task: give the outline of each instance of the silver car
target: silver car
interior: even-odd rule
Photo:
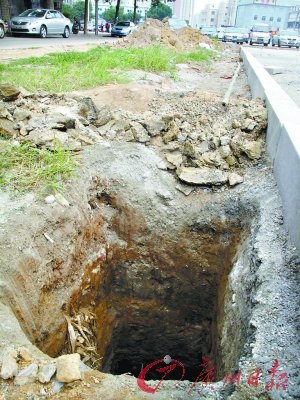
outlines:
[[[241,28],[231,27],[227,27],[224,32],[223,39],[224,42],[233,42],[239,44],[239,43],[242,44],[248,42],[248,33],[245,29]]]
[[[65,38],[69,38],[72,24],[71,21],[58,11],[53,9],[28,9],[16,17],[12,17],[10,25],[11,29],[11,35],[22,34],[38,35],[42,38],[46,38],[48,34],[49,35],[61,35]]]
[[[3,20],[1,18],[0,21],[0,39],[3,39],[4,38],[6,29],[5,28],[5,24]]]
[[[136,27],[134,23],[129,21],[125,21],[123,22],[119,22],[111,28],[111,36],[113,37],[117,36],[121,37],[129,35]]]
[[[299,50],[300,44],[300,35],[298,31],[290,30],[282,30],[272,37],[272,46],[278,45],[278,47],[284,46],[288,46],[289,48],[294,47],[298,48]]]

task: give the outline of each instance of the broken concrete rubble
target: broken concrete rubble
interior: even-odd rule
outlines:
[[[266,126],[266,110],[259,100],[243,100],[242,105],[234,100],[226,114],[221,106],[221,99],[208,93],[187,93],[178,95],[165,93],[156,97],[152,102],[149,110],[145,114],[118,111],[114,113],[106,106],[97,108],[90,97],[80,98],[75,96],[38,94],[25,96],[19,95],[17,100],[1,104],[0,133],[5,136],[14,138],[21,143],[28,143],[40,148],[52,150],[59,145],[72,151],[80,151],[85,147],[104,140],[115,141],[137,142],[158,147],[165,155],[169,171],[181,167],[188,168],[209,167],[215,176],[226,176],[218,171],[233,171],[261,158],[264,140],[263,136]],[[224,178],[217,180],[219,185],[228,181]]]
[[[220,185],[226,183],[228,180],[228,173],[223,171],[206,167],[199,168],[189,167],[183,167],[178,169],[177,169],[176,173],[180,180],[186,183],[196,185],[209,185],[207,186],[216,185]]]

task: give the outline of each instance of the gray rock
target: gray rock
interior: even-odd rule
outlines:
[[[168,164],[164,161],[163,160],[161,161],[157,164],[157,168],[161,170],[167,170],[168,168]]]
[[[80,362],[80,371],[90,371],[93,369],[81,361]]]
[[[258,159],[261,157],[262,151],[262,142],[260,141],[245,141],[243,144],[242,149],[245,154],[251,159]]]
[[[191,167],[181,167],[176,171],[177,175],[180,180],[189,184],[204,185],[218,185],[225,184],[228,180],[228,173],[220,170],[206,167],[197,168]]]
[[[17,351],[19,352],[19,356],[26,362],[30,362],[32,359],[31,355],[28,349],[24,347],[22,347]]]
[[[1,84],[0,87],[0,99],[2,99],[5,101],[13,101],[17,99],[21,91],[20,90],[20,89],[13,85],[9,84]]]
[[[109,107],[107,106],[102,106],[98,111],[97,119],[93,122],[93,125],[97,126],[95,127],[100,127],[110,122],[113,117]]]
[[[31,113],[29,110],[19,107],[15,109],[13,116],[17,121],[23,121],[30,118],[32,114]]]
[[[221,137],[220,138],[220,142],[221,146],[225,146],[230,144],[230,140],[231,140],[229,136],[223,136]]]
[[[131,129],[130,129],[126,131],[121,135],[118,136],[121,136],[122,140],[126,141],[127,142],[131,142],[136,140],[134,135]]]
[[[5,118],[11,121],[13,121],[13,118],[9,111],[3,106],[0,106],[0,118]]]
[[[19,130],[15,129],[15,125],[14,122],[9,120],[5,118],[0,118],[0,136],[15,137],[17,136],[19,132],[17,131]]]
[[[135,140],[141,143],[145,143],[150,141],[150,137],[147,132],[147,131],[140,123],[136,122],[131,122],[131,130],[135,138]]]
[[[230,155],[232,154],[231,149],[229,145],[224,145],[226,146],[221,146],[218,150],[222,158],[226,158]]]
[[[98,119],[98,115],[99,111],[98,109],[91,98],[87,97],[80,99],[78,106],[78,114],[90,122],[96,121]]]
[[[210,148],[209,143],[208,141],[204,141],[200,143],[196,148],[196,150],[198,154],[202,154],[209,151]]]
[[[75,128],[75,119],[65,115],[58,113],[54,114],[53,114],[48,118],[48,122],[47,124],[49,128],[54,129],[58,129],[62,130],[73,129]]]
[[[53,394],[55,394],[59,393],[64,386],[64,383],[57,381],[59,380],[54,380],[52,383],[52,388],[51,390]]]
[[[160,189],[158,189],[154,192],[156,192],[157,196],[164,200],[173,200],[173,196],[168,191]]]
[[[238,174],[236,173],[230,173],[229,176],[229,184],[230,186],[234,186],[243,182],[244,180],[244,178]]]
[[[30,142],[34,144],[36,146],[40,148],[45,148],[53,150],[54,146],[54,141],[58,141],[62,146],[67,147],[68,147],[68,136],[67,132],[63,132],[58,130],[52,129],[36,129],[31,131],[28,135],[24,137],[23,141]]]
[[[122,133],[125,131],[129,130],[131,127],[131,125],[127,120],[123,119],[116,119],[111,127],[111,129],[115,131],[117,134]]]
[[[4,349],[4,350],[1,357],[2,364],[0,373],[0,377],[3,379],[10,379],[17,375],[18,371],[18,365],[16,360],[18,355],[16,351],[8,348],[9,349]]]
[[[197,156],[197,150],[195,145],[188,141],[184,144],[183,150],[183,154],[185,155],[193,158]]]
[[[33,383],[36,380],[38,372],[38,365],[34,363],[32,363],[27,367],[21,370],[17,375],[14,381],[15,384],[18,385],[24,385],[29,383]]]
[[[51,204],[55,202],[56,200],[55,196],[54,195],[50,195],[48,196],[47,196],[44,200],[46,204]]]
[[[153,137],[154,136],[158,136],[163,131],[165,127],[165,123],[161,120],[152,119],[148,119],[144,124],[145,127],[149,135]]]
[[[177,151],[170,153],[166,153],[165,156],[168,162],[175,166],[175,167],[179,167],[182,163],[183,162],[183,158],[181,153]]]
[[[80,355],[76,353],[68,355],[65,355],[58,357],[56,362],[57,368],[57,372],[56,376],[58,381],[67,383],[70,382],[81,379],[80,364]]]
[[[194,188],[190,186],[179,184],[177,186],[176,184],[176,189],[181,192],[187,196],[194,190]]]
[[[253,130],[257,125],[257,122],[249,118],[246,118],[243,122],[241,129],[247,132],[249,132]]]
[[[51,379],[54,374],[55,374],[56,370],[56,364],[54,363],[50,363],[41,367],[38,375],[38,379],[40,383],[46,383],[50,382]]]

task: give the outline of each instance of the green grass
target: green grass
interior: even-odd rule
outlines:
[[[137,69],[157,73],[166,71],[170,72],[172,76],[175,76],[176,64],[191,61],[204,62],[206,63],[214,57],[214,52],[206,49],[201,49],[188,53],[178,53],[173,50],[160,46],[152,46],[144,48],[139,48],[117,49],[105,47],[100,47],[84,52],[70,52],[54,53],[41,57],[34,57],[13,61],[7,64],[0,64],[0,82],[7,82],[19,85],[30,91],[35,91],[39,89],[58,92],[72,91],[89,88],[110,83],[119,83],[126,82],[126,71]]]
[[[12,189],[16,191],[23,192],[36,189],[44,194],[60,190],[63,186],[64,180],[71,176],[76,166],[75,160],[70,151],[65,150],[57,143],[55,144],[54,151],[36,149],[26,144],[18,146],[12,146],[11,142],[6,140],[0,139],[0,187],[4,187]]]

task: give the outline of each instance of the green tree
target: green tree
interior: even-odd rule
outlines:
[[[77,17],[81,20],[85,19],[84,18],[85,2],[83,1],[78,1],[72,6],[63,3],[63,8],[62,10],[64,15],[69,18],[72,19],[76,16]],[[89,9],[91,10],[92,8],[92,4],[90,0],[89,5]],[[91,20],[94,16],[91,12],[89,16]]]
[[[109,8],[103,12],[103,15],[102,13],[104,19],[108,21],[113,21],[115,16],[115,7],[111,6],[109,7],[111,8]],[[124,13],[124,9],[122,7],[120,10],[121,13],[123,9],[123,13]]]
[[[172,8],[167,5],[162,3],[158,0],[153,0],[152,3],[152,4],[147,14],[147,17],[157,19],[162,20],[166,17],[172,17]]]
[[[68,4],[63,3],[62,9],[62,13],[68,18],[72,20],[73,19],[75,15],[74,14],[73,7],[72,7]]]

